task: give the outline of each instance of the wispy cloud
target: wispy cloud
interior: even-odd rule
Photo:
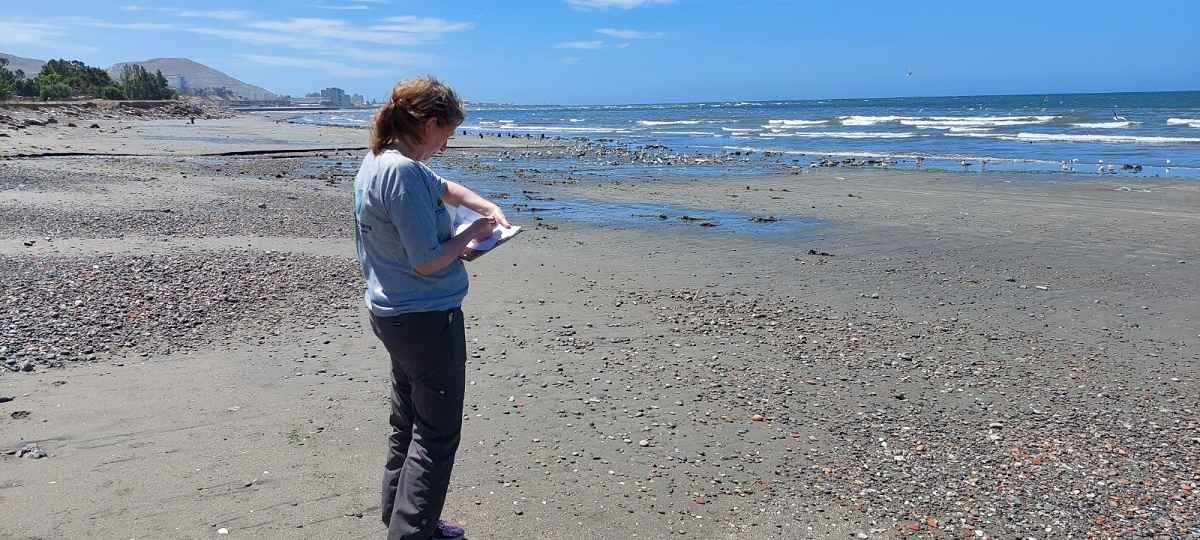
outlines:
[[[573,65],[579,64],[583,60],[578,57],[567,57],[562,60],[564,64]]]
[[[385,76],[393,70],[373,68],[365,68],[346,65],[345,63],[315,58],[308,58],[247,54],[239,54],[235,57],[245,61],[261,65],[310,69],[341,77],[362,78]]]
[[[287,35],[323,38],[351,42],[381,45],[412,45],[440,41],[447,33],[468,30],[474,27],[474,23],[450,21],[442,19],[403,16],[383,19],[384,24],[368,26],[354,25],[340,19],[306,18],[294,18],[282,21],[260,21],[249,23],[249,27],[260,30],[265,30]]]
[[[133,5],[126,5],[121,7],[121,10],[135,12],[149,12],[172,13],[178,12],[179,10],[175,8],[148,6],[135,4]]]
[[[342,10],[346,11],[359,10],[366,10],[370,9],[369,6],[361,4],[330,5],[322,5],[318,4],[312,6],[313,8],[331,10]]]
[[[664,32],[650,32],[624,29],[602,28],[595,31],[614,38],[627,40],[650,39],[660,39],[664,37]]]
[[[178,12],[178,15],[182,17],[201,18],[232,21],[249,19],[254,15],[250,12],[241,10],[183,10]]]
[[[644,5],[659,4],[671,4],[675,0],[566,0],[569,5],[576,8],[589,9],[607,9],[612,8],[630,10]]]
[[[40,23],[31,23],[8,21],[0,21],[0,44],[4,45],[27,46],[51,48],[58,44],[65,33],[61,27]]]
[[[596,41],[570,41],[557,43],[554,47],[561,49],[577,49],[592,50],[604,48],[604,42],[598,40]]]

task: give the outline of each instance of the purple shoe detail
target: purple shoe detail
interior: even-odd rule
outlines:
[[[433,539],[445,540],[456,539],[462,538],[465,534],[465,529],[457,524],[444,520],[439,520],[434,530]]]

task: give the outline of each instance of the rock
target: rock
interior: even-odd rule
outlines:
[[[98,129],[100,128],[99,124],[96,124],[94,123],[89,126],[90,129]]]
[[[220,528],[216,531],[218,535],[228,535],[229,533],[228,529],[224,528]]]
[[[66,126],[69,127],[73,128],[78,127],[75,123],[71,122],[73,123],[67,123]]]
[[[29,361],[24,361],[19,365],[19,370],[25,372],[30,372],[34,371],[34,365]]]
[[[5,403],[13,401],[15,398],[8,396],[0,396],[0,403]]]
[[[49,456],[45,451],[44,451],[35,443],[30,443],[23,446],[16,451],[16,456],[20,458],[41,459]]]
[[[256,206],[261,209],[265,209],[269,206],[265,203],[262,203]]]
[[[20,410],[14,411],[9,415],[13,419],[23,419],[27,418],[31,415],[31,411]]]
[[[640,440],[639,439],[638,445],[641,447],[647,447],[651,444],[648,440],[644,439]]]
[[[764,416],[760,414],[755,414],[751,416],[751,420],[757,422],[761,422],[765,420]]]
[[[36,241],[32,240],[28,240],[23,242],[24,247],[32,247],[35,245]]]

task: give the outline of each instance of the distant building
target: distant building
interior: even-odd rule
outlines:
[[[352,105],[351,98],[341,88],[331,87],[320,91],[320,95],[325,99],[325,105],[333,107],[347,107]]]
[[[363,95],[359,94],[354,94],[351,98],[351,105],[356,107],[365,105],[366,101]]]
[[[189,89],[186,78],[182,75],[167,75],[166,78],[169,87],[181,93],[185,93]]]

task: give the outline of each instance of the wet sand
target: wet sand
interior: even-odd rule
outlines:
[[[509,215],[530,230],[470,265],[468,390],[463,439],[446,515],[464,523],[472,538],[754,538],[1037,537],[1144,534],[1186,538],[1197,529],[1200,347],[1200,183],[1062,176],[807,169],[795,174],[614,178],[532,172],[500,182],[561,200],[665,205],[663,214],[608,224],[514,211]],[[66,151],[134,155],[0,159],[0,293],[4,355],[19,371],[1,369],[0,452],[34,443],[49,455],[38,460],[0,453],[0,536],[20,538],[215,537],[381,537],[377,496],[386,420],[387,360],[367,326],[353,256],[348,169],[359,156],[362,130],[299,126],[245,117],[184,125],[176,121],[130,122],[86,134],[41,127],[0,141],[0,156]],[[819,226],[741,234],[678,219],[707,211],[820,222]],[[467,138],[452,145],[457,165],[544,150],[555,142]],[[260,156],[185,157],[246,151],[287,151]]]

